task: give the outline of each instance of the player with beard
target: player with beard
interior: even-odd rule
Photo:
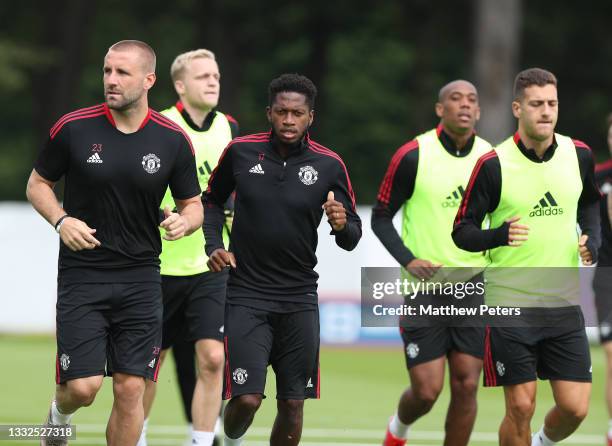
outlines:
[[[145,42],[129,40],[119,42],[110,47],[104,59],[103,76],[105,103],[72,112],[63,117],[51,128],[48,141],[38,157],[27,185],[27,195],[34,208],[55,228],[60,238],[58,269],[56,391],[47,419],[47,426],[67,425],[78,408],[91,405],[102,384],[104,375],[112,375],[114,400],[106,433],[107,445],[136,444],[143,425],[143,396],[146,379],[157,380],[161,346],[162,302],[159,260],[161,241],[158,225],[164,229],[165,240],[177,240],[196,231],[201,226],[203,215],[193,149],[187,135],[169,119],[148,108],[148,92],[155,82],[155,53]],[[169,185],[178,212],[166,212],[160,225],[159,206]],[[64,202],[61,206],[52,190],[61,177],[65,177]],[[68,439],[43,437],[40,444],[65,445]]]

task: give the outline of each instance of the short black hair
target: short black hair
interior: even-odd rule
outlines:
[[[521,99],[526,88],[530,87],[534,85],[541,87],[549,84],[557,86],[557,79],[552,72],[539,68],[529,68],[518,73],[515,79],[513,92],[515,100]]]
[[[293,92],[303,94],[310,109],[313,110],[317,93],[317,89],[311,80],[304,76],[296,73],[286,73],[271,81],[269,87],[269,104],[271,107],[278,93],[285,92]]]

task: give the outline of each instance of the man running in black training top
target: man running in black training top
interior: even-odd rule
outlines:
[[[317,228],[325,211],[337,245],[346,250],[353,250],[361,236],[361,222],[355,211],[355,199],[346,167],[338,155],[310,139],[307,131],[313,120],[316,88],[308,78],[296,74],[284,74],[270,83],[267,115],[272,131],[234,139],[226,149],[211,177],[204,197],[206,250],[211,271],[220,271],[230,266],[225,317],[225,341],[226,361],[223,399],[231,399],[224,412],[225,446],[239,445],[264,397],[267,366],[271,363],[276,375],[278,413],[272,429],[270,445],[296,446],[301,439],[304,398],[319,398],[319,323],[317,301],[317,273],[313,270],[316,264]],[[225,251],[222,240],[223,206],[232,190],[236,190],[235,213],[229,251]]]

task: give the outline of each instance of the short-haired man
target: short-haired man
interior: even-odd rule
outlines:
[[[270,83],[267,115],[272,131],[238,138],[227,147],[211,177],[204,196],[206,249],[211,270],[218,272],[230,267],[225,318],[225,337],[226,361],[223,399],[230,399],[224,414],[225,446],[239,445],[263,399],[267,368],[270,363],[276,373],[277,413],[270,439],[271,446],[290,446],[299,444],[302,430],[304,398],[319,398],[319,330],[316,262],[317,228],[325,211],[337,245],[346,250],[353,250],[361,236],[361,222],[355,211],[355,200],[346,168],[339,155],[311,140],[307,132],[313,121],[316,88],[308,78],[295,74],[284,74]],[[236,191],[235,214],[229,251],[225,249],[221,235],[223,220],[223,205],[234,189]]]
[[[192,445],[211,445],[214,437],[215,422],[218,417],[221,405],[222,381],[224,360],[223,333],[227,271],[217,274],[210,272],[206,264],[207,260],[204,250],[204,236],[202,231],[198,231],[176,242],[162,242],[161,266],[164,315],[161,362],[169,349],[182,340],[185,326],[188,341],[195,342],[198,372],[188,412],[189,418],[192,422]],[[175,105],[161,112],[182,128],[189,136],[194,146],[198,178],[201,188],[205,189],[211,172],[216,166],[223,150],[237,133],[237,124],[234,119],[216,110],[220,91],[220,72],[214,53],[204,48],[179,54],[172,63],[170,72],[179,100]],[[146,428],[155,393],[156,383],[149,381],[146,387],[144,402],[145,412],[145,426],[138,446],[145,445]],[[173,206],[171,191],[167,190],[161,208]],[[185,361],[193,367],[193,359],[174,354],[176,361]],[[224,242],[228,241],[228,231],[224,228]],[[178,376],[178,380],[188,381],[188,377]]]
[[[138,41],[121,41],[110,47],[104,59],[103,78],[105,103],[76,111],[63,116],[51,129],[49,138],[36,163],[27,185],[27,195],[34,208],[56,229],[61,238],[58,275],[56,393],[47,420],[48,425],[67,425],[77,408],[91,405],[102,384],[104,374],[112,374],[114,402],[106,433],[108,445],[135,444],[142,428],[145,379],[157,380],[161,344],[162,302],[159,263],[161,243],[158,225],[165,229],[165,240],[176,240],[199,229],[203,218],[193,152],[189,139],[176,124],[148,107],[147,92],[155,83],[155,53],[146,43]],[[179,213],[166,212],[160,225],[159,205],[169,185]],[[53,191],[53,185],[65,176],[65,200],[62,208]],[[41,444],[63,445],[67,439],[42,437]]]
[[[393,257],[414,277],[425,280],[430,279],[440,267],[484,267],[485,260],[481,253],[470,253],[456,248],[451,237],[452,225],[471,172],[478,158],[491,149],[490,144],[475,134],[475,126],[480,116],[478,93],[473,84],[464,80],[456,80],[441,87],[435,107],[435,112],[440,121],[438,126],[403,145],[394,154],[381,184],[377,203],[372,212],[372,229]],[[433,326],[416,326],[409,318],[401,320],[401,332],[411,387],[405,390],[400,399],[396,414],[391,418],[384,442],[385,446],[405,446],[410,425],[431,410],[442,389],[445,375],[445,365],[448,359],[451,387],[451,398],[446,419],[444,446],[464,446],[468,444],[477,411],[476,397],[482,364],[484,340],[484,329],[474,322],[472,326],[451,326],[441,321],[434,322]],[[402,206],[404,214],[401,238],[393,225],[392,218]],[[474,295],[469,298],[480,302],[483,297]]]
[[[455,222],[453,238],[458,246],[472,252],[488,250],[489,264],[485,272],[487,305],[520,308],[525,326],[492,326],[486,332],[484,367],[486,386],[503,385],[507,412],[499,430],[500,445],[550,446],[572,434],[587,414],[591,388],[591,361],[581,308],[564,299],[563,289],[572,279],[580,260],[587,266],[595,262],[600,241],[599,214],[600,193],[595,183],[593,154],[585,143],[554,132],[558,116],[557,80],[553,74],[543,69],[533,68],[520,72],[515,79],[512,111],[518,122],[518,131],[492,151],[481,157],[475,167]],[[556,405],[546,415],[543,427],[531,439],[530,422],[535,410],[536,384],[538,378],[550,380]],[[544,271],[546,267],[564,268],[565,283],[553,283],[551,288],[543,289],[542,284],[554,270]],[[486,214],[490,219],[490,229],[480,229]],[[582,231],[579,237],[576,228],[577,221]],[[548,324],[554,319],[565,323]]]

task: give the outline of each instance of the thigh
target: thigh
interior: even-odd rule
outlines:
[[[202,339],[211,339],[222,341],[224,332],[224,319],[226,290],[226,286],[228,275],[228,269],[218,273],[208,272],[195,276],[190,289],[187,306],[185,311],[189,333],[189,340],[196,341]]]
[[[273,343],[273,331],[268,318],[269,312],[239,305],[233,305],[227,304],[225,311],[225,332],[224,336],[225,354],[224,384],[223,399],[228,399],[245,394],[264,394],[265,389],[266,375]]]
[[[451,350],[470,355],[476,358],[482,359],[484,355],[485,327],[450,327],[451,345]]]
[[[537,379],[536,370],[536,346],[538,338],[538,329],[530,327],[487,327],[485,333],[484,362],[483,366],[484,372],[484,386],[506,386],[526,383]]]
[[[276,377],[277,399],[288,400],[302,400],[308,398],[320,398],[319,347],[319,318],[318,309],[273,315],[274,341],[271,357],[271,361]]]
[[[175,343],[179,341],[185,329],[185,312],[188,294],[188,279],[184,277],[174,276],[162,276],[163,315],[162,342],[162,349],[167,349],[173,347]]]
[[[576,328],[567,330],[562,327],[552,327],[544,329],[549,334],[538,344],[538,376],[542,379],[571,381],[582,382],[591,382],[592,378],[592,372],[590,352],[587,336],[584,328]]]
[[[70,380],[105,374],[105,367],[107,359],[107,339],[109,326],[107,316],[111,304],[112,290],[111,285],[103,284],[67,284],[59,282],[58,287],[58,297],[56,307],[56,334],[57,338],[56,375],[56,383],[60,384]]]
[[[125,374],[139,376],[156,381],[159,369],[159,357],[161,349],[162,333],[162,291],[160,283],[151,282],[129,283],[114,284],[114,303],[111,315],[110,338],[109,348],[110,352],[107,368],[109,374],[117,372]]]
[[[433,326],[429,327],[401,327],[400,331],[404,347],[404,354],[407,368],[410,369],[420,364],[428,362],[438,358],[446,356],[451,346],[450,328],[443,326]]]

